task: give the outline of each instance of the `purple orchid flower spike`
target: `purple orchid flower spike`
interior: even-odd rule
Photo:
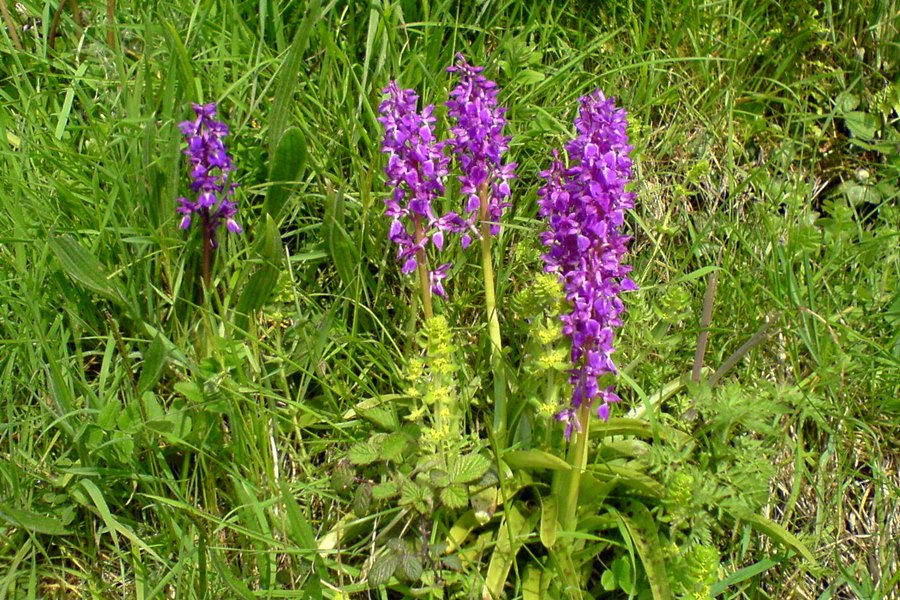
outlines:
[[[578,422],[578,412],[583,403],[597,404],[597,416],[608,421],[611,404],[621,401],[610,386],[601,388],[598,382],[604,376],[618,372],[611,356],[614,351],[614,330],[622,325],[621,316],[625,309],[618,293],[638,288],[627,275],[632,268],[621,263],[629,238],[621,232],[625,211],[633,207],[634,195],[624,190],[631,177],[632,165],[626,130],[626,113],[598,90],[580,100],[581,107],[575,122],[577,137],[565,146],[571,165],[566,169],[555,152],[551,168],[541,174],[547,183],[539,192],[540,215],[549,221],[549,230],[542,234],[542,242],[548,249],[543,256],[547,271],[558,273],[572,310],[561,317],[564,333],[572,341],[570,382],[574,387],[572,405],[558,413],[557,419],[566,423],[566,438],[575,430],[580,431],[587,424]]]
[[[223,223],[230,233],[242,233],[242,227],[236,220],[237,205],[232,198],[236,184],[229,180],[234,166],[222,139],[230,133],[227,125],[216,120],[216,103],[191,105],[197,117],[194,121],[185,121],[179,124],[179,129],[186,138],[187,147],[184,151],[191,163],[191,188],[197,198],[193,200],[179,196],[177,210],[182,216],[180,227],[185,230],[190,227],[195,216],[199,217],[205,229],[212,248],[217,248],[216,231]]]
[[[499,221],[505,208],[512,205],[507,201],[511,194],[509,182],[515,175],[516,163],[503,164],[503,155],[508,149],[510,138],[502,133],[507,122],[504,116],[508,109],[498,106],[498,89],[497,84],[481,75],[484,68],[470,65],[461,54],[456,54],[456,65],[447,68],[448,72],[458,75],[459,83],[450,93],[451,99],[446,103],[448,115],[453,122],[449,144],[462,172],[459,179],[462,184],[461,191],[467,198],[465,209],[468,214],[469,229],[475,236],[479,235],[477,221],[490,220],[490,235],[496,235],[499,231]],[[471,244],[472,237],[468,232],[462,236],[461,243],[464,248]]]
[[[444,151],[445,143],[437,140],[433,131],[435,121],[433,105],[426,106],[422,113],[416,111],[418,96],[412,89],[401,90],[395,81],[382,90],[388,97],[380,104],[378,121],[386,128],[381,151],[389,156],[385,171],[392,194],[385,199],[385,214],[392,219],[388,238],[398,246],[397,258],[402,264],[402,273],[412,273],[425,258],[425,249],[429,241],[439,250],[443,248],[445,231],[458,232],[467,227],[462,219],[453,212],[437,217],[432,203],[445,192],[444,181],[448,173],[449,158]],[[446,264],[428,274],[432,293],[442,296],[446,293],[441,283],[451,265]]]

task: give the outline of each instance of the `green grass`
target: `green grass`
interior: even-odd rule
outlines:
[[[716,473],[721,488],[695,486],[688,544],[713,545],[722,559],[712,579],[728,598],[890,598],[900,589],[898,439],[900,420],[900,37],[895,0],[817,5],[805,1],[641,2],[275,2],[274,1],[118,2],[118,47],[107,47],[103,2],[84,2],[86,29],[64,10],[54,50],[47,43],[54,6],[28,0],[10,7],[24,50],[0,33],[0,481],[0,598],[406,597],[411,587],[402,581],[368,592],[369,557],[401,529],[441,542],[456,520],[440,510],[428,526],[391,502],[358,511],[353,489],[379,473],[351,468],[346,453],[377,428],[356,407],[406,392],[404,360],[415,353],[416,307],[387,240],[378,109],[382,88],[392,77],[439,105],[451,84],[444,70],[459,50],[500,84],[518,169],[512,213],[495,245],[500,312],[513,393],[519,393],[527,328],[513,298],[538,274],[536,193],[550,152],[569,137],[577,99],[598,86],[629,110],[637,196],[630,258],[640,291],[630,295],[616,360],[625,368],[620,415],[692,369],[710,266],[719,274],[705,364],[714,372],[769,319],[769,333],[713,387],[689,384],[645,414],[648,420],[688,435],[685,446],[649,444],[653,474],[669,486],[677,473]],[[179,231],[174,201],[187,187],[178,122],[188,117],[190,102],[215,100],[233,133],[226,141],[238,167],[240,218],[248,233],[224,239],[214,270],[215,293],[205,299],[200,287],[199,238]],[[457,376],[474,401],[465,411],[470,430],[483,438],[490,422],[490,350],[484,330],[478,257],[455,250],[444,311],[455,328],[465,367]],[[308,157],[280,215],[269,226],[263,210],[276,143],[290,126],[305,136]],[[461,551],[465,569],[445,572],[447,597],[478,597],[500,527],[495,520]],[[811,564],[734,517],[716,489],[743,489],[748,504],[798,537],[816,556]],[[507,597],[527,598],[531,574],[553,569],[543,558],[537,527],[509,569]],[[590,594],[618,558],[640,554],[616,528],[597,535],[617,540],[597,558]],[[277,266],[274,292],[249,319],[234,310],[255,300],[252,276]],[[541,494],[525,490],[517,507],[533,510]],[[609,500],[624,513],[629,495],[618,489]],[[626,522],[647,532],[639,510]]]

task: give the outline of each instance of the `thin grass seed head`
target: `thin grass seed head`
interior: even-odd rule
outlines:
[[[467,198],[465,209],[468,214],[467,220],[469,231],[478,236],[477,222],[481,203],[480,197],[482,186],[487,185],[489,190],[487,214],[492,223],[490,230],[492,236],[499,232],[499,221],[505,208],[512,205],[507,201],[511,194],[509,182],[515,175],[516,163],[503,163],[503,154],[507,151],[511,137],[503,135],[503,129],[507,122],[505,116],[508,109],[498,105],[498,84],[482,76],[483,67],[469,65],[462,54],[456,54],[456,65],[447,68],[448,72],[458,75],[459,83],[450,93],[450,99],[446,104],[451,122],[451,137],[448,141],[452,152],[459,164],[462,174],[458,177],[462,185],[460,190]],[[461,241],[463,249],[470,244],[472,238],[469,232],[463,234]]]
[[[449,158],[444,151],[446,143],[436,139],[433,129],[435,121],[433,104],[426,106],[423,111],[417,112],[418,95],[411,89],[401,89],[393,80],[382,92],[388,96],[380,105],[378,120],[385,128],[381,151],[389,156],[385,172],[391,193],[385,200],[385,213],[391,220],[389,239],[398,245],[397,259],[402,265],[401,270],[405,275],[414,271],[418,268],[417,251],[425,249],[429,242],[439,250],[443,249],[445,232],[459,232],[466,226],[461,217],[452,212],[437,217],[433,202],[445,193],[444,181],[448,173]],[[450,266],[448,262],[429,272],[429,276],[432,292],[444,298],[445,292],[442,283]],[[422,225],[424,235],[418,242],[415,238],[415,223]]]
[[[186,138],[187,144],[184,154],[188,156],[191,166],[191,189],[196,196],[195,201],[179,196],[177,211],[183,216],[180,225],[181,229],[189,229],[194,215],[199,216],[207,230],[213,247],[217,246],[215,232],[223,222],[230,233],[242,233],[242,228],[234,217],[238,208],[232,198],[236,184],[230,181],[230,175],[235,168],[222,139],[230,133],[226,124],[216,120],[216,103],[202,104],[193,104],[192,108],[197,116],[196,120],[180,122],[179,129]]]
[[[590,405],[597,403],[597,416],[605,420],[609,418],[611,404],[621,401],[610,386],[600,387],[602,379],[618,372],[612,359],[614,330],[622,325],[623,304],[619,297],[619,292],[638,289],[627,275],[632,268],[621,263],[629,238],[621,232],[625,210],[633,207],[634,194],[625,191],[625,185],[630,181],[632,164],[626,131],[626,113],[598,90],[580,100],[580,111],[574,122],[578,135],[565,146],[570,165],[566,168],[555,153],[550,169],[541,174],[547,183],[539,192],[540,215],[548,221],[549,229],[540,237],[547,250],[543,256],[546,271],[558,274],[571,310],[561,316],[563,333],[572,340],[570,382],[573,386],[572,404],[557,414],[557,419],[566,423],[566,436],[586,425],[578,420],[578,409],[586,402]]]

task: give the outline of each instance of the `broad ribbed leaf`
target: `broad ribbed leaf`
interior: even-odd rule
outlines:
[[[265,210],[277,223],[288,198],[305,170],[307,158],[307,146],[305,137],[299,128],[290,128],[283,135],[272,158],[268,178],[269,182],[265,202]]]
[[[504,454],[503,459],[510,467],[522,469],[546,469],[566,471],[571,470],[571,465],[564,460],[556,456],[540,450],[528,450],[526,451],[511,451]]]
[[[630,517],[620,513],[619,517],[625,526],[637,550],[650,586],[654,600],[668,600],[673,598],[665,565],[665,559],[662,552],[657,529],[652,516],[647,508],[642,504],[636,502],[631,504]]]
[[[741,515],[740,519],[746,521],[754,529],[776,541],[797,551],[803,558],[812,563],[816,563],[816,559],[809,549],[796,537],[779,524],[767,518],[757,515]]]
[[[106,298],[118,304],[124,304],[124,296],[118,286],[109,276],[106,268],[96,257],[70,236],[64,235],[50,239],[49,247],[60,263],[66,274],[83,287]]]
[[[399,566],[397,570],[397,575],[404,580],[410,582],[416,582],[421,578],[423,571],[423,566],[421,561],[415,554],[409,553],[401,553],[401,558]]]
[[[392,481],[387,481],[377,485],[372,489],[373,498],[379,500],[383,500],[395,497],[398,493],[398,485]]]
[[[255,245],[260,263],[255,269],[242,290],[235,311],[240,315],[247,315],[251,312],[260,309],[266,304],[277,285],[281,270],[282,247],[279,232],[274,220],[271,216],[267,216],[265,229],[262,237]],[[237,325],[242,328],[243,323]]]
[[[72,532],[64,526],[61,521],[55,518],[24,510],[3,504],[0,504],[0,520],[4,521],[15,527],[19,527],[26,530],[47,535],[68,535]]]
[[[138,393],[141,394],[146,391],[150,391],[160,379],[165,363],[167,356],[166,348],[164,343],[158,335],[153,340],[144,355],[144,359],[139,380],[137,384]]]
[[[306,13],[302,21],[297,28],[296,33],[288,53],[277,74],[278,81],[276,85],[275,94],[269,121],[269,153],[274,155],[276,146],[286,129],[290,116],[290,108],[293,104],[293,97],[300,70],[309,41],[311,32],[315,30],[316,23],[320,17],[320,0],[313,0],[306,4]]]

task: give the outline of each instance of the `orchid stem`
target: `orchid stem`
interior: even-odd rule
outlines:
[[[561,524],[564,531],[573,532],[577,525],[577,510],[580,491],[580,481],[582,474],[586,469],[588,440],[590,429],[590,406],[584,401],[579,409],[578,420],[582,430],[578,432],[571,463],[572,468],[566,488],[567,495]]]
[[[425,237],[423,225],[420,218],[415,218],[415,235],[416,243],[420,245],[416,252],[417,266],[419,275],[422,301],[424,315],[426,319],[430,319],[434,316],[432,302],[429,276],[424,248],[421,244]]]
[[[505,446],[507,423],[506,384],[502,356],[502,340],[496,303],[494,274],[492,264],[491,239],[490,223],[488,219],[488,198],[490,191],[487,183],[481,185],[480,193],[481,205],[480,209],[481,223],[481,248],[485,290],[485,302],[488,320],[488,329],[491,346],[491,363],[493,375],[494,397],[494,418],[493,427],[495,437],[501,446]]]

